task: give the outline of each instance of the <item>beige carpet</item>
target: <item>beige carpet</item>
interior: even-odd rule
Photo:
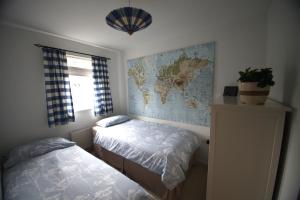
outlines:
[[[182,193],[181,200],[205,200],[206,196],[206,192],[207,172],[207,165],[200,164],[196,164],[198,165],[193,166],[189,172],[187,176],[187,179],[184,184]]]

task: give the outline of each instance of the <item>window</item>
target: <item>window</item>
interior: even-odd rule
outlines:
[[[67,61],[68,65],[70,82],[72,95],[74,110],[76,112],[85,110],[89,110],[94,108],[94,90],[92,72],[92,62],[90,57],[79,56],[77,55],[71,54],[67,54]]]

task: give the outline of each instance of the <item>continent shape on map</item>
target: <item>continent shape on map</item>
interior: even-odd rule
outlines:
[[[170,90],[170,89],[174,88],[178,90],[183,93],[185,89],[189,83],[194,77],[195,71],[200,69],[208,65],[208,59],[194,58],[189,58],[186,54],[182,54],[178,59],[174,61],[174,63],[170,65],[162,66],[157,76],[157,80],[155,86],[155,91],[159,93],[162,104],[166,103],[167,96]],[[197,103],[195,99],[191,99],[187,101],[187,106],[193,108],[197,107],[198,101]]]
[[[134,67],[128,70],[128,76],[132,76],[135,82],[135,83],[142,94],[144,99],[144,104],[146,105],[148,104],[150,99],[150,95],[148,90],[144,88],[144,84],[146,80],[144,66],[140,63]]]

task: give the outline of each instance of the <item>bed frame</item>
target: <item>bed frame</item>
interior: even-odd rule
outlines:
[[[161,176],[153,172],[152,172],[138,164],[135,163],[123,157],[105,149],[98,144],[94,144],[94,149],[96,156],[103,160],[139,184],[150,191],[163,200],[178,200],[180,197],[183,184],[184,183],[180,183],[177,187],[172,190],[167,189],[161,180]],[[190,161],[189,166],[190,168],[195,161],[195,153]],[[93,139],[96,133],[96,129],[93,128]]]

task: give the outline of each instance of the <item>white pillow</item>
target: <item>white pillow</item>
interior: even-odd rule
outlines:
[[[123,123],[130,120],[130,117],[129,117],[125,115],[116,115],[118,116],[114,116],[106,118],[105,118],[96,122],[96,125],[103,127],[107,127],[122,123]]]

